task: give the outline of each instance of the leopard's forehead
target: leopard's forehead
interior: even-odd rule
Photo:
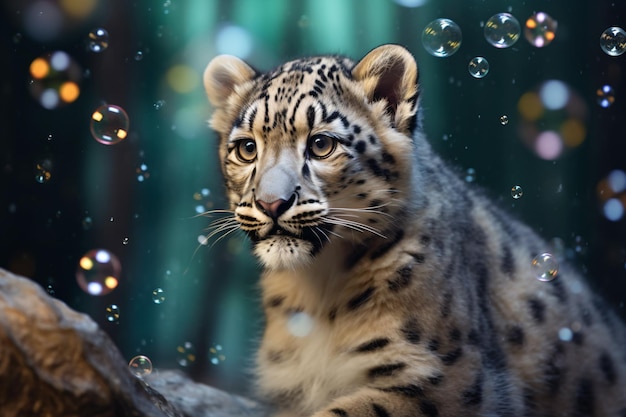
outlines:
[[[247,130],[261,136],[278,135],[293,138],[298,130],[311,130],[314,124],[327,118],[337,100],[345,100],[345,92],[343,86],[346,80],[352,80],[351,72],[354,62],[344,57],[331,55],[293,60],[259,76],[256,80],[246,102],[242,103],[240,112],[232,128]]]

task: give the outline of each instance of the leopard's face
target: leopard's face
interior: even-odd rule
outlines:
[[[393,214],[402,208],[401,195],[406,190],[410,169],[411,147],[407,132],[399,129],[386,101],[372,101],[363,86],[353,77],[353,64],[341,58],[329,57],[306,59],[290,62],[267,74],[258,75],[243,62],[233,57],[217,57],[209,66],[205,74],[205,84],[211,100],[216,107],[211,123],[220,135],[220,157],[230,204],[239,227],[248,234],[254,244],[254,252],[265,266],[272,269],[295,268],[305,265],[326,247],[336,242],[343,244],[366,244],[369,239],[387,238],[394,225],[392,220]]]

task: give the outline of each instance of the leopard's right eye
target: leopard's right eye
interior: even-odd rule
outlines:
[[[236,142],[236,155],[240,161],[248,163],[252,162],[256,159],[257,153],[257,149],[255,141],[251,139],[242,139]]]

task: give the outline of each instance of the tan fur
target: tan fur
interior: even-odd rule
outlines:
[[[342,57],[324,56],[291,61],[266,74],[257,74],[237,57],[219,57],[210,63],[204,76],[206,90],[215,111],[210,123],[220,136],[220,156],[234,221],[252,238],[255,253],[265,268],[260,281],[267,324],[257,358],[259,395],[275,405],[279,416],[351,417],[480,416],[626,416],[626,336],[621,322],[591,293],[580,276],[563,262],[555,281],[538,281],[531,267],[532,257],[551,248],[528,228],[505,215],[477,190],[470,189],[435,155],[416,127],[418,71],[412,56],[401,46],[385,45],[373,50],[356,64]],[[244,160],[237,155],[240,145],[255,153],[255,160]],[[320,158],[316,149],[329,149],[333,150]],[[571,331],[569,340],[563,336],[563,328]]]

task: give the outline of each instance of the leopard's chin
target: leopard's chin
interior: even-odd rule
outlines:
[[[315,255],[316,250],[314,245],[310,242],[290,235],[276,233],[264,239],[256,241],[254,247],[254,253],[261,262],[265,268],[276,270],[288,269],[289,270],[295,270],[305,266],[311,263]]]

